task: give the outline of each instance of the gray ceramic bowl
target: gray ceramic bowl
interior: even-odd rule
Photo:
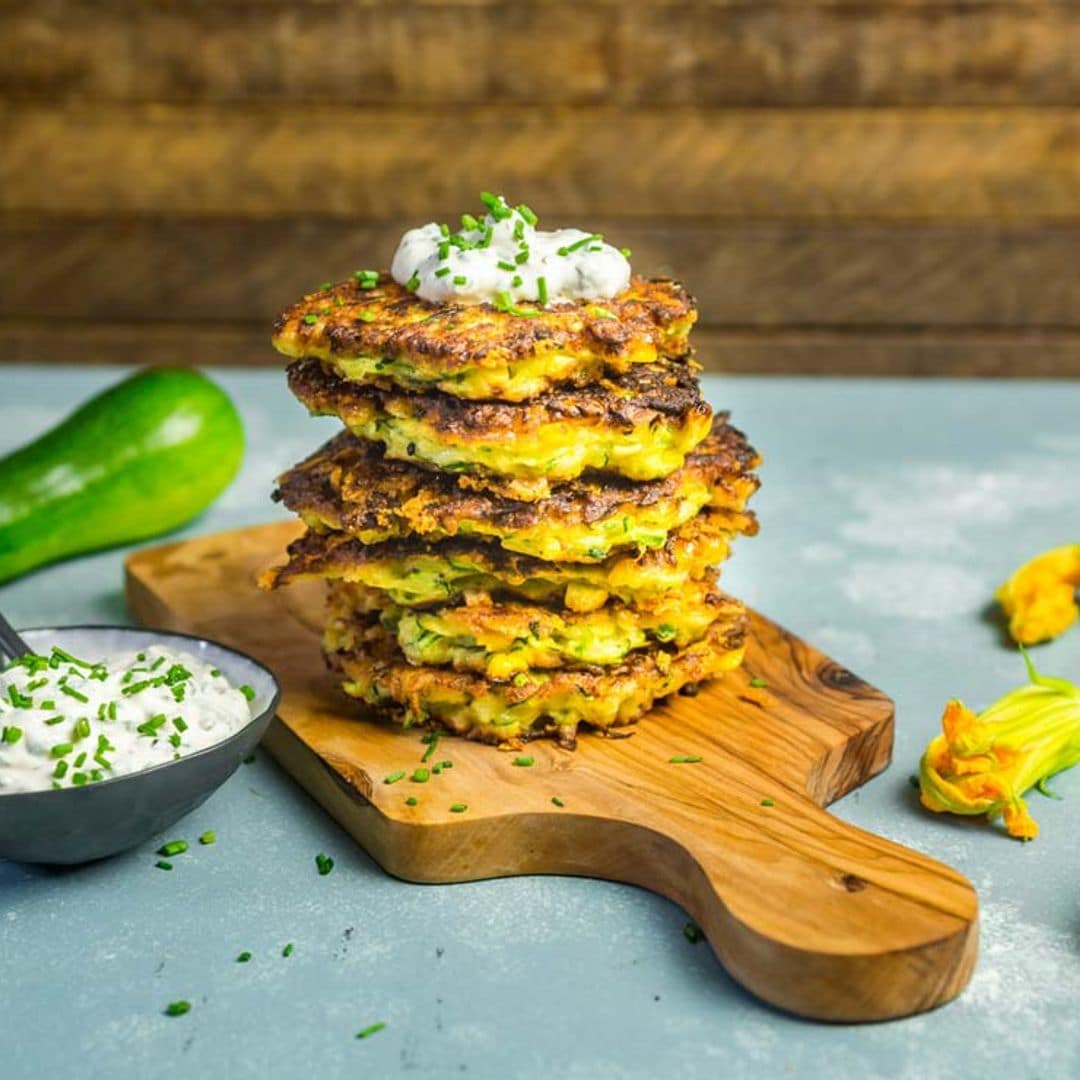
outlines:
[[[252,721],[226,740],[180,759],[87,786],[37,792],[0,794],[0,858],[47,864],[77,864],[116,854],[152,838],[198,806],[230,776],[257,745],[276,711],[281,691],[274,675],[254,659],[217,643],[181,634],[140,628],[96,626],[24,629],[21,636],[32,649],[47,653],[54,643],[74,654],[96,659],[157,644],[180,649],[220,669],[233,686],[250,685],[255,691]]]

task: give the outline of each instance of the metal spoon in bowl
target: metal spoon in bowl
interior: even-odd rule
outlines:
[[[248,685],[254,690],[251,721],[221,742],[166,763],[85,786],[0,794],[0,858],[36,863],[73,864],[86,862],[124,851],[157,835],[195,808],[227,780],[258,743],[274,715],[280,699],[280,687],[273,673],[249,656],[212,641],[175,633],[132,627],[86,626],[29,629],[18,633],[0,615],[0,649],[10,661],[33,652],[48,654],[54,644],[76,655],[99,659],[160,645],[186,651],[221,671],[232,686]]]
[[[31,650],[15,629],[0,612],[0,660],[11,661],[28,654]]]

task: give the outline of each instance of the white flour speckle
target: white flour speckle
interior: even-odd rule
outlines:
[[[849,495],[858,517],[841,525],[840,533],[847,540],[881,548],[931,554],[960,553],[978,550],[980,529],[1011,524],[1031,510],[1048,510],[1073,503],[1076,497],[1077,461],[1059,457],[1037,457],[989,471],[942,465],[923,465],[904,468],[882,480],[842,477],[833,480],[834,488]]]
[[[802,560],[813,565],[820,565],[833,564],[843,560],[846,556],[843,548],[837,545],[825,543],[813,543],[803,547],[799,553]]]
[[[912,560],[878,560],[856,562],[840,585],[851,603],[881,615],[931,621],[977,614],[993,591],[986,581],[961,567],[944,563]]]

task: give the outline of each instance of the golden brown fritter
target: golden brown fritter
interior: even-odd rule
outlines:
[[[571,611],[592,611],[612,597],[626,603],[642,602],[682,589],[728,557],[730,543],[737,534],[755,535],[758,524],[751,513],[707,509],[673,532],[661,548],[619,553],[600,564],[552,563],[511,552],[494,543],[468,539],[451,539],[433,543],[412,540],[366,545],[342,532],[308,532],[288,546],[288,562],[265,572],[260,583],[270,589],[297,579],[325,578],[355,583],[380,592],[388,603],[420,607],[457,602],[467,593],[483,592],[493,596],[564,605]]]
[[[421,724],[437,725],[469,738],[495,743],[551,736],[568,748],[574,745],[579,724],[604,730],[636,722],[657,700],[693,684],[719,676],[741,664],[747,628],[745,611],[739,609],[715,621],[701,640],[678,651],[662,645],[632,653],[617,667],[580,670],[531,670],[503,683],[443,667],[411,665],[403,656],[393,635],[375,621],[367,627],[351,652],[327,651],[328,664],[341,678],[344,691],[406,727]]]
[[[759,482],[751,471],[759,459],[742,434],[728,424],[726,414],[716,416],[711,435],[687,458],[684,466],[664,479],[635,483],[619,477],[585,478],[557,487],[548,499],[532,502],[514,501],[491,493],[464,491],[454,476],[384,458],[376,445],[344,432],[327,443],[319,452],[281,476],[275,497],[301,516],[314,531],[343,531],[368,544],[409,536],[432,540],[456,536],[495,538],[504,548],[555,562],[601,562],[617,550],[663,547],[669,534],[707,506],[741,511]]]
[[[274,320],[273,344],[285,356],[322,358],[341,376],[360,382],[416,389],[436,389],[464,398],[521,401],[566,383],[584,385],[607,372],[625,372],[631,365],[687,355],[689,332],[697,315],[694,302],[685,289],[675,282],[634,277],[625,291],[602,303],[583,301],[554,303],[533,317],[510,314],[489,304],[432,304],[407,291],[384,273],[374,287],[365,289],[358,280],[342,282],[304,297]]]
[[[660,643],[682,649],[700,639],[716,619],[731,616],[742,608],[718,590],[715,572],[679,591],[629,606],[616,601],[584,614],[536,604],[494,601],[485,594],[468,597],[465,603],[424,610],[385,604],[383,594],[347,583],[335,582],[330,589],[330,618],[325,636],[329,651],[350,651],[362,639],[372,611],[377,612],[382,626],[394,635],[406,659],[414,665],[443,665],[504,681],[531,669],[574,668],[617,665],[633,652]]]
[[[523,403],[469,401],[439,392],[412,394],[354,383],[330,372],[320,360],[309,359],[292,362],[288,367],[289,388],[313,415],[337,415],[356,436],[382,442],[386,456],[479,479],[479,485],[516,499],[533,500],[550,497],[552,485],[575,479],[587,470],[611,471],[637,481],[661,478],[682,466],[686,455],[710,432],[712,411],[702,397],[693,364],[667,361],[633,366],[629,371],[583,388],[563,387]]]

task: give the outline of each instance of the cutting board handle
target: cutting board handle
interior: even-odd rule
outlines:
[[[749,786],[727,790],[708,807],[711,828],[702,828],[702,806],[655,791],[643,792],[630,819],[609,823],[617,834],[598,844],[593,820],[591,851],[608,850],[604,863],[622,871],[608,875],[657,891],[683,906],[697,923],[728,972],[752,992],[780,1008],[809,1018],[837,1021],[883,1020],[922,1012],[951,1000],[968,983],[977,952],[977,898],[966,878],[945,865],[833,818],[803,795],[774,789],[767,796]]]

